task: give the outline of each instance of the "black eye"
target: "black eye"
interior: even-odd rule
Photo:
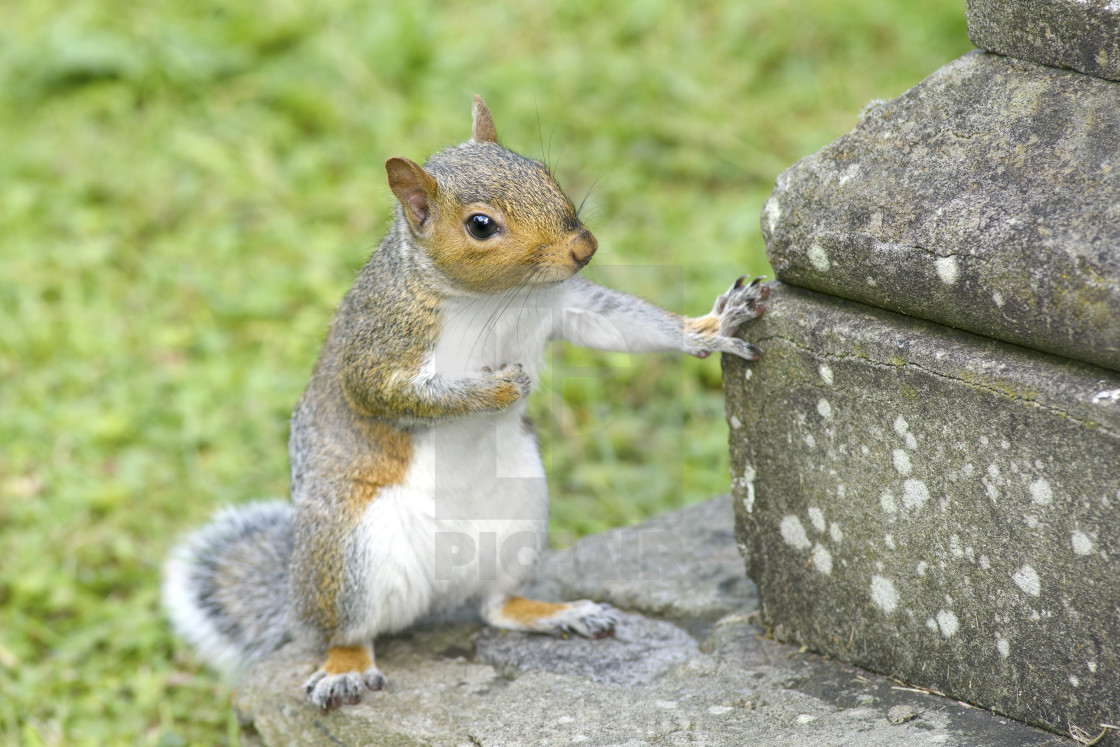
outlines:
[[[473,214],[466,219],[466,226],[471,235],[477,239],[486,239],[498,233],[500,229],[496,221],[492,218],[484,214]]]

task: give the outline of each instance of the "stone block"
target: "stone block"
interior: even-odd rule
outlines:
[[[1061,733],[1099,734],[1102,724],[1120,725],[1120,374],[803,289],[777,285],[767,315],[750,327],[750,337],[766,351],[756,364],[723,357],[738,537],[760,600],[763,622],[779,637],[841,659]]]
[[[762,224],[770,261],[782,281],[1120,371],[1120,83],[976,51],[948,64],[899,98],[869,109],[854,130],[782,173],[763,211]]]
[[[683,509],[637,527],[586,538],[567,550],[551,554],[537,589],[569,587],[573,569],[592,570],[597,558],[611,560],[592,583],[608,603],[673,614],[672,621],[624,611],[614,637],[601,640],[563,639],[485,629],[469,615],[422,623],[403,635],[378,640],[377,660],[390,679],[386,691],[366,694],[362,702],[324,715],[306,701],[299,684],[316,666],[318,654],[293,643],[251,667],[239,683],[235,700],[245,743],[268,745],[496,745],[805,745],[810,747],[849,744],[889,747],[936,744],[1000,747],[1067,744],[1053,735],[935,695],[900,688],[887,679],[762,638],[749,616],[755,602],[732,536],[733,514],[728,497]],[[697,551],[708,561],[708,570],[693,578],[687,575]],[[687,606],[665,605],[673,589]],[[676,535],[681,542],[665,541],[666,533]]]
[[[969,38],[979,47],[988,51],[1052,66],[1068,68],[1091,75],[1120,81],[1120,3],[1112,0],[967,0],[967,17]]]

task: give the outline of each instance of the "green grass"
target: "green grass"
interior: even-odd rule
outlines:
[[[868,100],[896,95],[968,48],[961,0],[902,3],[883,0],[675,3],[664,0],[535,2],[449,11],[433,1],[300,3],[295,0],[71,3],[5,3],[0,34],[0,638],[0,742],[16,744],[215,744],[234,739],[227,690],[173,641],[158,612],[158,565],[175,535],[202,522],[218,504],[287,493],[286,421],[309,373],[333,309],[386,226],[391,203],[382,164],[392,154],[418,159],[468,136],[470,95],[486,96],[507,146],[550,161],[577,202],[592,187],[588,222],[602,246],[590,275],[683,312],[702,313],[735,275],[768,271],[758,226],[759,209],[779,171],[851,128]],[[728,490],[728,470],[718,360],[613,356],[563,348],[532,405],[542,436],[554,498],[554,536],[561,542]]]

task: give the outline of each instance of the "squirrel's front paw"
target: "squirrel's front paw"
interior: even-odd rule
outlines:
[[[524,370],[522,364],[504,364],[496,370],[492,370],[488,367],[484,367],[483,371],[489,379],[497,383],[499,388],[498,401],[499,408],[504,408],[527,396],[531,390],[532,382],[530,377]]]
[[[322,669],[317,670],[304,684],[304,690],[309,700],[325,712],[339,707],[343,704],[353,705],[359,702],[363,691],[367,688],[375,691],[384,689],[388,681],[375,666],[363,671],[353,671],[334,674],[329,674]]]
[[[740,276],[728,291],[717,298],[712,310],[712,315],[719,318],[719,336],[733,337],[742,324],[763,315],[766,308],[763,302],[770,296],[770,286],[760,284],[764,277],[756,278],[747,284],[743,284],[747,276]]]

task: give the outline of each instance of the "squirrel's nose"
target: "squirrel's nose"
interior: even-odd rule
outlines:
[[[597,241],[593,235],[584,227],[577,235],[572,242],[573,246],[570,252],[571,258],[581,267],[586,266],[590,261],[596,251],[598,246]]]

